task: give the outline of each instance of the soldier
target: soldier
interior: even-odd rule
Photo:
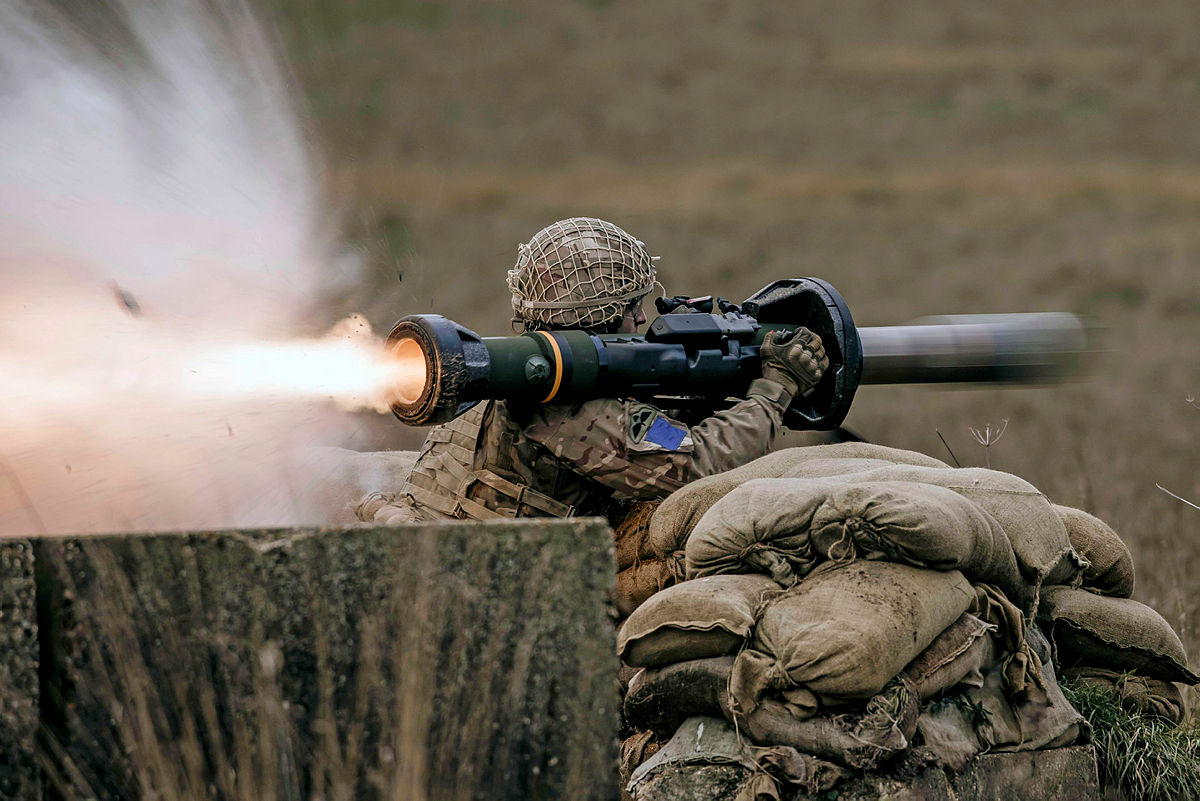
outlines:
[[[448,424],[431,429],[406,484],[393,496],[372,496],[359,505],[359,518],[380,523],[443,519],[594,515],[608,512],[613,501],[660,499],[694,479],[735,468],[769,452],[781,427],[782,414],[796,393],[808,394],[829,364],[819,337],[803,327],[793,334],[770,333],[761,345],[762,377],[751,382],[744,401],[692,424],[638,400],[612,398],[548,405],[521,405],[499,401],[482,402]],[[518,249],[518,259],[507,280],[517,323],[525,329],[579,329],[594,333],[633,333],[646,321],[641,304],[657,282],[652,258],[643,244],[610,222],[592,218],[569,218],[549,225]]]

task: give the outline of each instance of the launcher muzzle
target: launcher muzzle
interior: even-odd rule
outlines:
[[[557,403],[603,397],[659,398],[668,408],[694,401],[714,410],[743,395],[750,382],[761,374],[758,347],[768,330],[805,327],[820,335],[831,364],[812,394],[794,399],[784,415],[784,424],[792,429],[831,430],[842,424],[860,384],[975,382],[980,383],[1046,382],[1075,372],[1087,348],[1088,330],[1078,317],[1064,313],[969,315],[924,318],[903,326],[857,328],[842,296],[827,282],[812,277],[774,281],[736,307],[721,313],[704,313],[685,308],[655,318],[644,335],[594,334],[576,330],[531,331],[518,336],[482,337],[438,314],[411,315],[399,320],[388,339],[388,347],[399,362],[404,379],[396,386],[393,413],[409,426],[448,422],[485,398],[531,403]]]

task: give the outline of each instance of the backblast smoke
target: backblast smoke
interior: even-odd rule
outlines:
[[[305,332],[304,317],[330,285],[330,274],[354,272],[338,262],[323,217],[313,163],[285,89],[285,79],[248,10],[239,1],[133,0],[103,4],[0,4],[0,534],[320,523],[328,511],[312,507],[313,485],[327,478],[318,460],[302,457],[312,445],[335,440],[347,421],[332,408],[386,408],[393,371],[365,320],[353,316],[329,332]]]

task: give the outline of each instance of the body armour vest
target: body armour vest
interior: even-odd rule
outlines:
[[[561,517],[602,514],[611,493],[553,457],[547,449],[523,436],[521,427],[503,401],[484,401],[449,423],[430,429],[410,476],[392,503],[407,503],[418,519],[468,519],[481,520],[511,517]]]

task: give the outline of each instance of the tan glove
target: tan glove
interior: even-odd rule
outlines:
[[[806,328],[800,327],[793,331],[777,330],[768,332],[760,347],[763,377],[784,387],[793,396],[810,394],[830,364],[820,337]]]

